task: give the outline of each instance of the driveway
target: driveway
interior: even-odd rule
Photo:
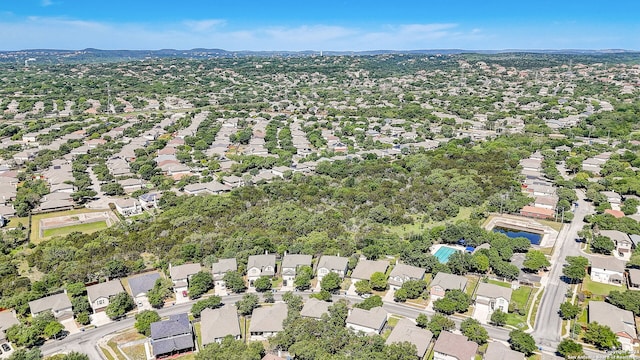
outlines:
[[[66,331],[70,334],[74,334],[80,332],[80,331],[76,323],[74,318],[72,317],[73,318],[62,320],[60,323],[64,326]]]
[[[93,325],[97,327],[105,325],[110,323],[113,321],[107,316],[106,312],[102,311],[104,312],[99,312],[95,314],[90,315],[91,323]]]
[[[473,314],[473,318],[477,320],[482,324],[487,324],[489,321],[489,314],[490,310],[488,305],[480,304],[476,304],[475,307]]]

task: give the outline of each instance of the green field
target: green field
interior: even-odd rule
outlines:
[[[582,287],[582,291],[590,291],[594,295],[607,296],[610,292],[615,290],[620,291],[626,291],[626,286],[620,286],[605,284],[597,282],[592,281],[589,276],[586,276],[583,281]]]
[[[63,236],[69,234],[73,232],[90,233],[103,229],[108,228],[106,221],[98,221],[96,222],[86,223],[75,225],[57,228],[51,229],[47,229],[43,231],[43,237],[48,238],[46,237]]]
[[[103,212],[106,210],[73,209],[75,210],[71,210],[58,212],[45,213],[41,214],[33,215],[31,221],[32,230],[30,236],[30,241],[36,245],[44,239],[40,237],[40,220],[42,219],[80,214],[98,212]],[[43,236],[46,238],[46,235]]]

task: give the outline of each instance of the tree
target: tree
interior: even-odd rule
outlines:
[[[562,319],[566,320],[575,319],[580,311],[580,307],[577,305],[575,305],[570,302],[565,302],[560,305],[560,306],[559,312]]]
[[[368,310],[369,310],[375,307],[381,307],[383,304],[382,299],[379,295],[374,295],[355,305],[354,306],[361,309]]]
[[[615,290],[610,292],[607,298],[608,302],[615,306],[620,308],[626,310],[633,312],[636,316],[640,315],[640,293],[635,291],[629,290],[622,292]]]
[[[538,250],[530,250],[526,253],[523,265],[524,269],[533,272],[538,271],[544,268],[546,268],[551,265],[549,261],[546,257],[545,254]]]
[[[491,318],[491,323],[497,326],[503,326],[505,325],[507,321],[508,315],[501,310],[497,309],[492,313]]]
[[[158,278],[155,282],[153,287],[147,294],[150,304],[155,308],[162,308],[166,299],[172,294],[172,282],[168,279]]]
[[[603,350],[608,350],[622,346],[617,339],[617,335],[613,332],[609,326],[601,325],[596,322],[587,325],[587,328],[583,336],[583,340],[588,343],[595,345],[598,349]]]
[[[39,331],[35,327],[22,324],[19,324],[11,326],[5,331],[6,339],[18,346],[31,347],[37,344],[40,339],[40,335]]]
[[[13,352],[8,358],[8,360],[40,360],[42,359],[42,355],[40,349],[37,347],[28,350],[26,349],[18,349]]]
[[[535,341],[531,335],[526,333],[521,330],[517,329],[510,332],[510,337],[509,342],[513,350],[524,353],[527,357],[532,355],[537,348]]]
[[[416,324],[418,327],[425,328],[427,327],[429,323],[429,319],[428,318],[424,313],[420,313],[417,317],[416,320]]]
[[[395,360],[415,360],[417,351],[415,345],[407,341],[403,341],[402,343],[393,343],[384,347],[384,359]]]
[[[331,301],[332,297],[331,293],[325,290],[321,290],[320,292],[310,295],[311,298],[314,298],[323,301]]]
[[[251,342],[247,344],[242,340],[236,340],[230,335],[229,335],[222,339],[221,343],[211,343],[207,345],[196,354],[196,360],[224,360],[231,359],[254,360],[260,360],[264,355],[264,348],[261,342]]]
[[[325,290],[331,293],[333,293],[338,290],[340,289],[342,280],[338,274],[333,272],[329,273],[323,277],[320,283],[322,291],[323,290]]]
[[[245,294],[241,300],[239,300],[236,304],[239,314],[246,316],[251,314],[256,307],[258,307],[259,299],[256,294]]]
[[[214,283],[212,273],[209,271],[200,271],[192,276],[189,282],[188,292],[191,299],[195,299],[199,298],[210,290],[214,288]]]
[[[591,248],[594,252],[607,255],[611,253],[615,248],[615,243],[609,238],[605,236],[598,235],[593,238],[591,242]]]
[[[399,302],[404,302],[406,301],[408,297],[407,290],[403,288],[399,288],[401,289],[397,289],[394,293],[394,301]]]
[[[262,294],[263,300],[263,302],[266,303],[274,303],[275,301],[275,300],[274,296],[272,292],[266,292]]]
[[[191,312],[195,318],[199,318],[203,310],[208,308],[211,309],[215,309],[222,306],[221,297],[217,296],[212,296],[205,299],[200,300],[192,305]]]
[[[563,275],[573,282],[581,282],[586,274],[586,268],[590,262],[585,257],[579,256],[567,256],[566,259],[567,265],[563,269]]]
[[[387,279],[388,279],[387,275],[381,272],[375,272],[371,275],[370,282],[371,288],[374,290],[381,291],[386,290],[388,284],[387,283]]]
[[[565,358],[577,358],[583,356],[584,354],[582,345],[570,339],[563,339],[559,344],[557,348],[557,352]]]
[[[161,319],[159,315],[156,311],[148,310],[144,310],[136,314],[135,318],[136,322],[135,322],[134,326],[139,333],[146,336],[149,336],[151,331],[151,324],[158,321]]]
[[[457,289],[453,289],[446,292],[444,297],[433,302],[433,307],[435,311],[445,314],[450,315],[456,312],[463,312],[467,311],[470,304],[470,299],[469,295],[462,291]]]
[[[302,296],[296,295],[289,291],[282,295],[282,300],[287,304],[289,311],[299,312],[303,308],[304,304]]]
[[[129,311],[133,309],[135,305],[131,296],[124,292],[122,292],[113,297],[110,302],[105,311],[106,315],[111,319],[116,319],[121,317],[125,315]]]
[[[313,271],[311,267],[306,265],[300,267],[297,271],[296,276],[294,280],[294,286],[299,290],[306,290],[310,288],[311,284],[311,280],[313,276]]]
[[[226,288],[236,293],[244,292],[247,288],[244,280],[242,276],[239,272],[235,271],[230,271],[225,274],[223,278]]]
[[[106,195],[111,196],[115,196],[124,195],[125,194],[124,190],[121,185],[121,184],[114,182],[112,183],[108,183],[101,186],[101,192],[102,190],[105,194]]]
[[[428,328],[433,334],[436,338],[439,336],[442,331],[446,331],[451,330],[455,328],[455,323],[450,319],[448,317],[441,314],[436,314],[432,316],[431,320],[428,325]]]
[[[64,327],[60,322],[56,321],[52,321],[48,323],[44,329],[44,336],[47,338],[57,338],[57,336],[61,334],[61,333],[64,329]]]
[[[372,292],[371,285],[370,287],[370,282],[362,280],[355,283],[355,290],[358,295],[369,294]]]
[[[467,318],[461,323],[460,328],[463,335],[467,336],[470,341],[473,341],[480,345],[486,343],[489,337],[487,330],[476,320],[472,318]]]
[[[424,291],[426,287],[426,282],[422,280],[408,280],[403,283],[401,287],[406,293],[406,297],[409,299],[415,299],[421,296]]]
[[[260,277],[254,281],[254,286],[257,292],[264,292],[270,290],[272,286],[271,279],[271,278],[266,276],[262,276]]]

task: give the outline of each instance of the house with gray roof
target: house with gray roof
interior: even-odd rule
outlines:
[[[6,310],[0,312],[0,346],[5,344],[10,347],[9,343],[6,339],[5,334],[6,330],[12,326],[20,324],[19,320],[17,319],[16,314],[14,310]]]
[[[444,297],[446,291],[457,289],[458,290],[464,291],[466,287],[467,283],[467,278],[462,276],[440,272],[438,272],[435,277],[432,281],[430,290],[431,302]]]
[[[633,348],[633,344],[637,341],[637,335],[634,314],[630,311],[621,309],[611,304],[601,301],[590,301],[588,305],[589,306],[588,313],[588,323],[596,323],[610,327],[613,332],[617,335],[618,340],[622,345],[623,349],[628,350]]]
[[[591,264],[590,267],[590,277],[592,281],[608,284],[620,285],[624,282],[625,263],[611,256],[591,256],[589,259]]]
[[[309,298],[305,303],[303,307],[300,312],[300,316],[307,317],[317,319],[321,319],[323,314],[328,314],[328,310],[331,305],[331,303],[313,298]]]
[[[110,299],[120,293],[125,292],[125,291],[120,282],[119,279],[114,279],[103,283],[99,283],[86,288],[89,302],[95,314],[96,313],[102,311],[106,308],[109,304]]]
[[[47,311],[51,311],[56,319],[67,319],[73,317],[72,304],[68,296],[65,292],[49,296],[29,302],[29,306],[32,316],[36,316]]]
[[[423,280],[426,270],[422,268],[414,266],[403,264],[397,264],[391,271],[389,275],[388,283],[392,289],[399,289],[404,282],[411,280]]]
[[[263,276],[273,277],[276,272],[276,258],[275,254],[265,254],[261,255],[255,255],[249,256],[247,266],[247,276],[251,286],[253,286],[253,282],[259,278]]]
[[[174,285],[174,292],[179,293],[186,292],[188,288],[188,283],[192,276],[203,270],[199,263],[188,263],[180,265],[173,266],[169,263],[169,271],[171,279]]]
[[[344,278],[347,272],[348,266],[348,258],[344,257],[336,256],[329,256],[325,255],[320,257],[317,266],[317,275],[318,281],[321,281],[324,276],[331,272],[337,273],[341,277],[339,278]]]
[[[442,331],[434,345],[433,352],[433,360],[474,360],[478,348],[478,344],[468,340],[467,336],[452,333],[448,331]]]
[[[128,285],[135,303],[140,307],[148,303],[147,293],[153,288],[157,280],[161,278],[160,274],[154,271],[154,272],[147,273],[134,276],[128,278]]]
[[[628,285],[630,290],[640,290],[640,269],[630,268],[632,269],[628,269]]]
[[[476,306],[474,312],[474,318],[482,323],[487,323],[492,313],[498,309],[505,313],[508,313],[510,298],[511,300],[512,290],[510,287],[505,287],[489,283],[480,282],[476,291],[476,297],[475,302]]]
[[[483,360],[525,360],[525,357],[523,353],[513,350],[509,347],[498,341],[493,341],[488,344],[487,349],[484,355]]]
[[[273,336],[283,330],[283,321],[288,317],[288,309],[286,303],[276,303],[271,306],[260,307],[253,310],[249,328],[250,340],[255,341],[261,341]]]
[[[629,260],[631,256],[632,249],[634,245],[629,235],[621,231],[615,230],[600,230],[598,235],[604,236],[610,239],[614,242],[615,246],[615,250],[618,256],[625,260]]]
[[[170,315],[168,320],[159,321],[151,324],[151,338],[150,342],[153,350],[153,355],[157,358],[164,357],[195,350],[195,345],[193,337],[192,327],[187,314],[184,313],[180,314]]]
[[[353,308],[350,312],[346,320],[346,327],[347,327],[355,331],[361,331],[368,334],[380,334],[387,321],[388,312],[381,307],[375,307],[369,310],[366,310],[358,308]]]
[[[282,261],[281,267],[281,271],[283,279],[283,286],[292,286],[296,276],[298,268],[302,266],[311,266],[312,259],[312,255],[296,254],[286,254]]]
[[[351,279],[355,282],[362,280],[369,281],[373,273],[377,272],[386,273],[387,269],[389,266],[389,262],[382,260],[360,260],[354,269],[351,275]]]
[[[221,288],[225,288],[225,283],[223,279],[226,273],[232,271],[237,271],[238,267],[237,266],[237,262],[236,258],[230,258],[226,259],[220,259],[215,263],[212,264],[212,272],[214,281],[216,286]]]
[[[235,306],[230,305],[226,305],[216,309],[206,309],[201,312],[201,335],[202,345],[204,346],[211,343],[221,343],[224,337],[231,335],[235,340],[240,340],[241,334],[238,316]]]
[[[416,346],[416,355],[420,360],[424,357],[433,337],[433,335],[431,331],[418,327],[410,320],[406,318],[402,318],[398,322],[390,334],[385,343],[389,345],[396,343],[408,342]]]

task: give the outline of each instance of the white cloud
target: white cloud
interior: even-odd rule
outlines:
[[[385,49],[396,50],[449,48],[479,49],[528,48],[526,33],[516,36],[514,31],[506,32],[448,23],[383,25],[373,28],[366,28],[351,26],[322,25],[242,27],[220,19],[188,20],[166,24],[112,23],[53,17],[32,17],[21,19],[10,17],[0,23],[1,50],[13,50],[35,48],[82,49],[87,47],[105,49],[220,48],[230,50],[338,50],[349,51]],[[554,48],[554,45],[571,48],[570,44],[560,44],[560,39],[569,38],[571,33],[564,36],[545,37],[546,45],[536,44],[536,47]],[[574,38],[574,47],[581,47],[588,33]],[[609,47],[617,47],[614,42]]]

